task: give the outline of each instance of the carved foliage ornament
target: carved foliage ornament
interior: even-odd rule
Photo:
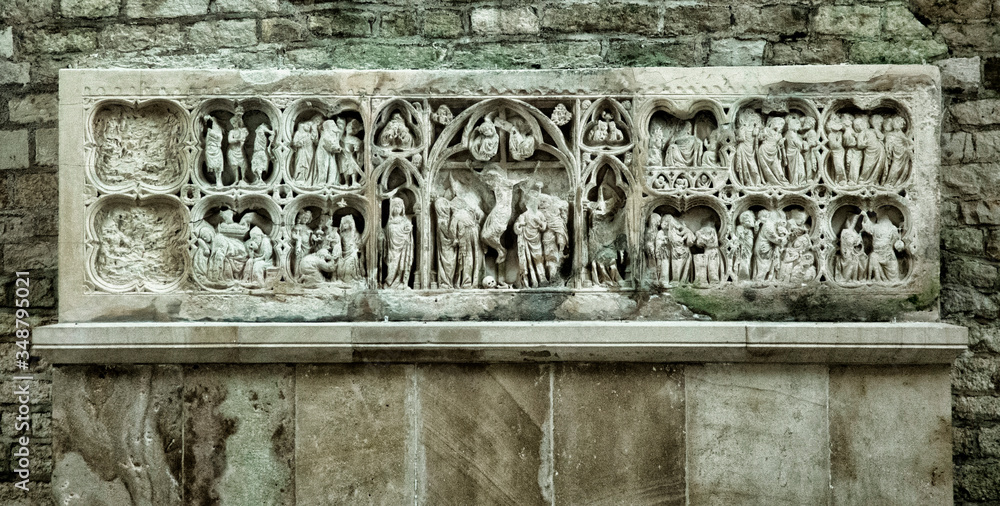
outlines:
[[[748,95],[659,96],[650,94],[481,97],[441,95],[403,96],[258,96],[168,97],[152,100],[101,99],[92,105],[86,130],[86,184],[97,192],[86,204],[88,281],[94,289],[110,292],[238,291],[358,289],[403,290],[639,289],[685,285],[704,287],[827,284],[849,289],[905,283],[921,260],[916,227],[911,216],[917,137],[905,94],[840,92],[780,98]]]

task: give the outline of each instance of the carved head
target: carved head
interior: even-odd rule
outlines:
[[[801,123],[800,118],[796,116],[790,115],[787,119],[788,130],[791,132],[797,132],[801,127]]]
[[[403,200],[399,197],[395,197],[390,200],[390,217],[400,216],[404,214],[405,208],[405,204]]]
[[[871,124],[874,129],[878,131],[882,131],[883,127],[884,119],[882,115],[878,114],[873,114],[871,117]]]
[[[354,217],[350,215],[342,217],[340,225],[340,230],[341,234],[350,233],[356,232],[356,227]]]
[[[648,222],[648,227],[650,230],[659,228],[662,218],[659,214],[654,212],[650,216]]]
[[[299,212],[296,220],[296,224],[302,225],[306,225],[312,221],[312,212],[308,210],[303,210]]]
[[[487,276],[483,278],[483,286],[488,289],[492,289],[497,287],[497,283],[495,278],[492,276]]]
[[[806,131],[814,129],[816,125],[816,119],[810,116],[803,117],[801,128],[802,131]]]
[[[753,228],[755,225],[755,218],[753,213],[751,210],[747,210],[740,214],[739,219],[740,224],[745,227]]]
[[[854,129],[857,131],[865,131],[868,127],[868,118],[862,115],[855,118],[853,124]]]

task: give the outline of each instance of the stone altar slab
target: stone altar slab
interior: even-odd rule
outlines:
[[[565,71],[403,71],[61,70],[60,78],[60,321],[264,321],[701,319],[887,320],[935,307],[938,290],[939,75],[934,66],[819,66],[691,69],[656,68]]]

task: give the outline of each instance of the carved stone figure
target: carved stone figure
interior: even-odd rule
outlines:
[[[451,288],[455,281],[455,274],[458,251],[452,226],[452,213],[451,202],[443,197],[439,197],[434,202],[436,218],[437,244],[437,279],[439,288]]]
[[[451,234],[455,241],[456,255],[455,271],[457,286],[461,288],[478,288],[483,264],[483,253],[479,238],[480,234],[479,224],[483,217],[483,211],[477,206],[472,205],[460,195],[451,200]]]
[[[336,157],[342,150],[342,143],[343,130],[338,124],[336,119],[330,119],[322,122],[319,140],[314,159],[315,167],[312,185],[332,185],[337,184],[340,175]]]
[[[339,154],[339,161],[338,166],[341,173],[339,183],[351,187],[359,185],[361,181],[362,173],[362,169],[360,163],[360,158],[362,154],[362,141],[357,135],[361,130],[361,124],[357,119],[352,119],[345,123],[344,118],[338,118],[338,128],[344,123],[343,127],[342,148]]]
[[[786,282],[795,282],[799,283],[809,281],[814,278],[816,273],[812,251],[812,242],[808,234],[806,223],[808,216],[804,211],[796,209],[789,211],[785,224],[787,246],[782,249],[780,261],[777,271],[777,279]]]
[[[805,154],[807,147],[799,132],[801,128],[801,122],[798,116],[792,115],[787,116],[787,127],[784,139],[784,150],[787,167],[787,178],[790,184],[795,185],[799,185],[806,181],[807,175]]]
[[[224,170],[224,157],[222,143],[224,135],[223,129],[215,118],[209,115],[203,117],[206,126],[205,155],[206,169],[213,175],[216,188],[222,188],[222,177]]]
[[[588,252],[591,281],[596,285],[613,286],[622,280],[618,267],[618,262],[624,260],[626,245],[624,225],[624,213],[620,212],[620,207],[614,199],[609,201],[605,200],[604,184],[598,188],[598,200],[588,205],[590,220],[588,232]],[[549,244],[542,244],[547,250]]]
[[[782,250],[787,243],[787,230],[780,211],[772,211],[764,209],[759,212],[757,218],[757,225],[760,229],[754,246],[754,280],[761,281],[770,281],[776,279],[779,268]]]
[[[267,270],[274,267],[273,254],[273,246],[270,239],[263,232],[260,228],[255,226],[250,231],[250,236],[245,245],[248,256],[248,259],[243,270],[242,280],[249,284],[256,285],[260,285],[264,284]]]
[[[847,183],[846,158],[846,149],[844,143],[844,126],[839,115],[832,114],[827,123],[827,128],[828,146],[830,150],[829,157],[832,164],[834,181],[838,183]]]
[[[666,148],[667,140],[664,134],[664,129],[663,125],[657,122],[652,122],[650,128],[649,151],[647,161],[647,166],[659,166],[663,164],[664,158],[664,149]]]
[[[564,104],[560,103],[555,106],[551,115],[551,121],[558,126],[563,126],[568,123],[572,118],[572,113],[568,110]]]
[[[760,135],[761,123],[761,116],[753,110],[745,109],[738,114],[736,125],[736,145],[734,159],[734,172],[744,185],[757,186],[762,182],[761,173],[756,156],[756,139]]]
[[[712,224],[706,224],[701,227],[695,235],[694,244],[703,249],[703,253],[695,254],[693,258],[695,283],[700,285],[720,283],[724,274],[724,264],[719,248],[718,232]]]
[[[361,238],[353,216],[347,215],[341,219],[339,231],[342,247],[342,256],[336,266],[336,272],[339,279],[346,282],[355,282],[364,278],[364,269],[361,248]],[[410,254],[412,260],[412,236]],[[407,269],[407,278],[409,273]]]
[[[321,117],[317,117],[312,120],[299,123],[296,128],[292,141],[292,147],[294,151],[294,167],[291,176],[294,181],[301,184],[311,184],[313,180],[313,176],[312,172],[314,155],[316,150],[316,144],[319,138],[319,133],[316,125],[322,121]]]
[[[498,154],[499,148],[499,134],[493,119],[496,113],[492,112],[484,117],[481,124],[474,130],[469,147],[469,151],[476,160],[483,161],[488,161]]]
[[[887,118],[885,126],[885,145],[887,157],[887,166],[881,184],[894,185],[904,182],[909,176],[912,152],[912,142],[906,136],[904,131],[906,123],[904,118],[900,116]]]
[[[312,213],[308,210],[301,210],[296,217],[295,224],[292,228],[291,233],[291,238],[295,261],[293,272],[297,274],[301,272],[301,263],[305,257],[310,251],[310,242],[312,231],[308,224],[312,221]]]
[[[254,179],[251,183],[258,184],[263,183],[263,174],[267,170],[270,160],[270,138],[274,132],[267,124],[261,123],[255,130],[255,135],[253,152],[251,160],[251,169]]]
[[[509,152],[512,158],[517,161],[522,161],[532,156],[535,152],[536,142],[527,124],[520,118],[516,118],[509,123],[509,134],[508,138]]]
[[[736,227],[735,232],[736,243],[732,262],[733,262],[732,269],[733,276],[735,281],[747,280],[751,280],[752,268],[752,263],[754,251],[754,238],[757,225],[753,212],[749,210],[742,212],[739,216],[739,221]]]
[[[821,159],[820,150],[820,140],[819,133],[816,128],[816,120],[810,116],[805,116],[802,121],[802,126],[800,132],[802,135],[806,177],[811,180],[816,178],[818,173]]]
[[[870,119],[871,123],[871,128],[866,127],[861,130],[858,136],[858,147],[863,149],[863,161],[860,179],[865,182],[878,183],[884,179],[883,173],[885,169],[886,155],[884,141],[884,117],[878,114],[873,114]]]
[[[871,235],[871,252],[868,259],[868,278],[874,281],[883,282],[891,282],[898,281],[900,277],[899,263],[895,253],[906,249],[898,228],[887,216],[880,216],[877,221],[873,223],[866,212],[862,217],[862,230]]]
[[[231,119],[231,128],[228,133],[227,159],[231,168],[235,173],[237,183],[243,181],[247,170],[247,163],[244,151],[244,144],[249,135],[249,130],[244,126],[242,109],[238,107],[236,113]]]
[[[334,273],[337,268],[334,259],[330,253],[323,249],[321,249],[305,256],[299,264],[299,281],[308,286],[314,286],[326,281],[326,275]]]
[[[668,167],[693,167],[696,165],[702,143],[693,133],[693,124],[689,121],[685,121],[680,129],[671,140],[666,149],[664,165]]]
[[[488,164],[480,176],[481,180],[491,188],[495,198],[495,205],[486,218],[482,228],[481,237],[484,244],[496,250],[498,255],[496,261],[497,265],[500,266],[504,264],[507,252],[500,238],[507,229],[513,210],[513,188],[519,181],[511,180],[504,169],[499,164]],[[500,286],[505,286],[500,267],[498,267],[497,279]]]
[[[858,183],[860,178],[863,155],[862,148],[858,146],[859,130],[863,129],[867,124],[867,118],[861,117],[856,118],[849,114],[842,114],[844,125],[844,145],[846,149],[845,161],[847,170],[847,181],[852,184]]]
[[[206,223],[202,223],[196,230],[195,235],[195,247],[193,253],[193,272],[196,278],[204,279],[208,279],[209,273],[209,261],[212,251],[212,245],[215,233],[213,228]]]
[[[546,226],[542,234],[543,254],[546,274],[550,282],[561,277],[560,270],[566,257],[566,252],[569,242],[567,227],[569,205],[567,201],[551,195],[540,193],[539,198],[539,210],[545,218]]]
[[[525,193],[524,204],[526,209],[517,219],[514,225],[514,231],[517,237],[517,249],[519,265],[519,283],[522,288],[535,287],[541,286],[547,283],[544,261],[542,239],[542,234],[546,227],[545,217],[538,208],[540,200],[541,183],[537,183],[535,187]]]
[[[654,282],[660,280],[660,268],[659,270],[660,260],[656,234],[660,233],[660,224],[662,219],[659,214],[654,212],[650,214],[644,234],[644,250],[647,261],[647,266],[652,275]]]
[[[431,114],[431,119],[436,122],[442,125],[448,125],[452,121],[454,117],[452,111],[447,105],[441,104],[437,109],[435,113]]]
[[[670,250],[670,282],[685,282],[690,281],[691,263],[692,259],[691,246],[696,240],[695,234],[677,218],[667,215],[662,220],[667,222],[666,240]]]
[[[409,288],[409,278],[412,266],[414,253],[413,244],[413,226],[409,218],[405,216],[405,203],[401,198],[395,197],[390,200],[388,220],[383,232],[384,236],[384,248],[383,255],[385,266],[385,272],[383,282],[383,288]]]
[[[143,183],[149,185],[161,186],[176,183],[184,175],[183,142],[181,113],[176,107],[159,104],[148,105],[138,108],[117,104],[105,104],[95,112],[93,130],[97,156],[94,162],[94,171],[99,181],[107,185],[113,185]]]
[[[862,235],[857,229],[858,220],[862,216],[858,214],[851,214],[847,219],[839,237],[839,249],[837,254],[834,272],[834,278],[839,282],[856,282],[864,280],[867,275],[868,258],[864,250],[864,245]]]
[[[758,165],[763,181],[772,185],[782,185],[788,182],[785,176],[782,161],[784,157],[783,150],[781,146],[782,134],[785,124],[785,118],[775,116],[768,118],[765,128],[760,133],[756,154]]]
[[[378,145],[391,150],[408,150],[412,148],[414,144],[414,139],[413,134],[399,112],[394,112],[391,116],[389,121],[383,129],[379,137]]]

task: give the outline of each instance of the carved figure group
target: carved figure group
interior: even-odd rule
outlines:
[[[697,118],[683,121],[675,118],[666,121],[661,118],[655,118],[650,122],[647,161],[647,165],[653,167],[661,166],[671,168],[720,167],[728,156],[724,148],[728,140],[723,129],[719,128],[704,116],[698,116]]]
[[[440,196],[434,203],[437,222],[438,284],[440,288],[478,288],[481,283],[480,278],[483,272],[484,254],[480,236],[480,226],[484,215],[472,192],[462,192],[449,199]]]
[[[589,145],[597,147],[608,147],[621,145],[625,143],[625,135],[619,127],[610,111],[605,109],[601,112],[600,117],[587,133],[586,140]]]
[[[899,229],[887,216],[879,216],[876,221],[872,221],[868,213],[849,214],[839,234],[839,246],[834,265],[834,277],[838,282],[851,283],[871,281],[880,282],[896,282],[902,277],[897,252],[903,252],[907,249]],[[865,236],[869,239],[870,251],[866,253]]]
[[[361,237],[352,215],[346,215],[341,218],[339,226],[334,224],[334,215],[327,213],[322,214],[316,226],[312,227],[313,214],[309,209],[302,209],[298,214],[291,231],[291,243],[293,254],[293,273],[300,283],[313,286],[326,282],[356,282],[364,279],[364,264],[362,258]]]
[[[561,267],[566,256],[565,249],[568,245],[567,219],[568,215],[568,203],[561,199],[541,192],[543,183],[537,182],[524,192],[522,202],[524,210],[515,221],[513,230],[517,238],[518,277],[517,282],[519,287],[523,288],[545,286],[558,283],[561,279]]]
[[[254,130],[250,160],[246,158],[245,146],[250,137],[250,131],[244,123],[244,109],[238,106],[235,113],[229,120],[229,127],[225,128],[222,121],[211,114],[205,114],[202,118],[205,127],[204,150],[206,173],[211,176],[211,181],[218,190],[225,185],[224,179],[227,168],[237,184],[260,185],[264,183],[265,175],[273,161],[272,148],[275,132],[267,122],[260,123]]]
[[[195,230],[195,245],[193,257],[193,271],[196,277],[205,283],[218,287],[226,287],[236,283],[256,287],[262,286],[268,277],[277,274],[273,245],[270,239],[256,223],[261,219],[255,212],[246,213],[239,222],[234,222],[234,213],[232,209],[224,208],[219,213],[222,221],[213,227],[206,222],[202,222]]]
[[[906,120],[900,115],[862,114],[853,114],[844,112],[831,114],[826,124],[830,157],[831,174],[834,181],[843,184],[853,184],[866,183],[882,185],[895,185],[903,182],[908,178],[911,164],[912,143],[905,133]]]
[[[125,285],[139,281],[163,284],[175,281],[182,275],[184,262],[180,250],[185,240],[180,237],[181,224],[178,214],[168,207],[148,206],[125,209],[116,206],[110,209],[100,220],[100,227],[96,230],[99,246],[95,261],[95,269],[103,279],[117,285]]]
[[[735,153],[733,157],[733,174],[742,184],[752,186],[770,185],[774,186],[801,185],[817,177],[820,157],[820,141],[815,119],[793,111],[784,116],[770,116],[766,118],[754,109],[743,109],[737,114],[735,138]]]
[[[95,116],[95,138],[97,146],[96,172],[105,183],[115,185],[128,181],[137,181],[149,184],[161,185],[176,181],[183,171],[182,144],[182,123],[178,115],[171,110],[154,107],[139,109],[117,105],[103,107]]]
[[[754,218],[741,216],[737,231],[741,259],[736,278],[742,280],[741,274],[748,274],[747,267],[742,263],[747,260],[742,248],[753,231],[739,229],[753,226],[756,230],[749,266],[753,281],[775,281],[801,283],[813,280],[817,273],[812,241],[807,224],[808,216],[802,209],[793,209],[786,211],[761,209]]]
[[[315,115],[312,119],[298,123],[292,138],[292,147],[294,154],[294,161],[292,165],[291,178],[298,184],[311,187],[320,186],[341,186],[354,187],[360,185],[363,173],[363,143],[359,135],[362,130],[361,122],[356,119],[340,116],[327,119],[320,115]]]

